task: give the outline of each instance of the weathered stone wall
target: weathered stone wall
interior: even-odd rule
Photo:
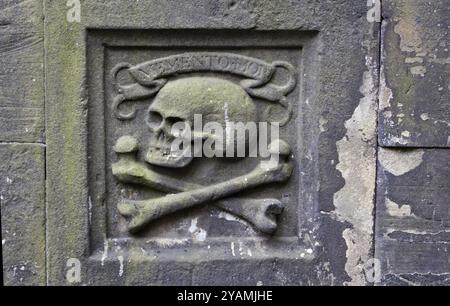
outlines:
[[[41,1],[25,1],[8,0],[0,2],[0,161],[0,196],[2,233],[3,277],[5,285],[45,285],[45,172],[44,97],[44,41],[43,6]]]
[[[450,1],[392,0],[384,0],[383,4],[381,74],[380,79],[378,142],[379,140],[378,158],[375,251],[375,257],[381,259],[382,283],[408,285],[416,284],[427,285],[450,285],[449,243],[450,181],[450,56],[449,48],[450,10]]]
[[[2,227],[3,276],[6,285],[84,284],[275,285],[337,285],[450,284],[449,243],[450,239],[450,59],[448,34],[450,26],[450,1],[401,0],[293,1],[210,0],[190,1],[107,1],[5,0],[0,5],[0,192]],[[184,52],[229,52],[266,61],[291,62],[298,77],[297,87],[286,97],[295,104],[292,122],[282,134],[292,144],[295,169],[289,184],[258,192],[271,197],[282,195],[290,205],[275,236],[262,235],[232,215],[206,207],[166,218],[139,236],[129,234],[115,204],[123,193],[144,193],[148,191],[126,189],[115,181],[109,169],[117,157],[113,149],[115,138],[123,130],[136,136],[142,133],[138,123],[122,125],[108,108],[115,94],[109,72],[121,62],[128,61],[134,65]],[[201,166],[203,183],[229,174],[225,168],[211,172]],[[79,263],[81,268],[79,277],[69,271]],[[215,77],[218,71],[206,71]]]

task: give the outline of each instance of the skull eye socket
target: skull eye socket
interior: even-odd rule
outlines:
[[[167,132],[171,135],[176,137],[180,137],[186,129],[188,126],[187,127],[187,123],[184,119],[177,117],[170,117],[166,118],[166,127],[168,130]]]
[[[169,126],[172,126],[177,123],[184,123],[184,120],[180,118],[176,117],[170,117],[166,118],[166,121]]]
[[[163,123],[164,119],[161,114],[155,111],[150,111],[148,115],[147,123],[150,128],[155,129],[160,128]]]
[[[166,119],[166,126],[167,130],[166,132],[175,137],[181,137],[189,128],[188,122],[181,118],[175,117],[169,117],[167,118]]]

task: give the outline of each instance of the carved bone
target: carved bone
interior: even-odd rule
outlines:
[[[258,199],[236,198],[229,198],[214,202],[213,205],[234,215],[248,222],[264,233],[271,234],[276,230],[277,224],[275,219],[276,215],[281,214],[283,207],[282,203],[276,199]],[[184,182],[165,175],[160,174],[133,160],[124,160],[123,157],[120,161],[112,165],[113,174],[120,181],[124,183],[133,183],[149,187],[166,193],[180,192],[194,190],[205,186]],[[123,201],[119,206],[119,212],[126,216],[128,211],[129,201]]]
[[[289,178],[292,172],[292,166],[290,162],[282,163],[270,163],[263,161],[261,165],[248,174],[228,181],[211,186],[199,188],[197,185],[191,184],[161,175],[143,167],[136,162],[133,154],[127,154],[121,161],[113,165],[113,173],[119,180],[141,184],[163,191],[171,192],[175,189],[184,190],[195,189],[175,194],[171,194],[161,198],[141,201],[126,200],[118,205],[120,213],[131,218],[128,229],[133,232],[137,231],[149,222],[165,215],[190,207],[208,202],[215,201],[248,188],[274,182],[280,182]],[[281,203],[277,200],[269,199],[263,202],[263,210],[242,206],[241,212],[245,211],[246,215],[241,217],[247,220],[248,215],[255,214],[255,218],[251,218],[250,222],[265,232],[272,233],[277,226],[272,215],[281,212]],[[281,141],[277,141],[282,145],[281,154],[287,155],[289,151],[288,145]],[[226,205],[226,210],[239,215],[239,211]],[[116,146],[115,150],[119,153],[126,153]],[[236,203],[232,207],[237,208]]]

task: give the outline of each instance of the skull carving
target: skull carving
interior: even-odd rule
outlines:
[[[256,122],[256,110],[254,102],[246,92],[238,85],[228,80],[210,77],[188,77],[169,82],[158,93],[148,110],[147,119],[147,124],[152,134],[148,150],[144,158],[150,164],[167,167],[178,168],[188,165],[193,159],[192,154],[172,154],[171,145],[177,135],[173,134],[172,127],[174,123],[183,122],[193,130],[194,115],[202,115],[203,125],[208,122],[217,122],[222,125],[225,132],[227,122]],[[200,138],[204,140],[212,136],[201,133],[191,132],[190,139]]]

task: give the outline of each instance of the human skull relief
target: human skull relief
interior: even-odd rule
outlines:
[[[144,160],[153,165],[175,168],[185,167],[193,160],[194,152],[183,152],[179,154],[174,154],[171,149],[172,142],[176,137],[183,136],[173,134],[172,128],[175,123],[183,123],[193,131],[189,138],[192,142],[197,138],[204,140],[214,136],[199,132],[195,132],[193,127],[194,115],[201,115],[204,122],[219,122],[226,131],[226,122],[256,122],[256,109],[253,101],[247,93],[238,85],[223,79],[208,77],[189,77],[169,82],[160,90],[148,110],[146,122],[152,134],[150,140],[149,147]],[[184,148],[184,150],[191,150],[193,146]],[[236,137],[236,142],[240,140]]]
[[[293,172],[293,165],[290,157],[291,149],[289,144],[280,139],[271,137],[271,142],[266,149],[270,154],[269,159],[259,158],[254,162],[249,163],[248,158],[236,159],[234,165],[242,170],[233,177],[214,183],[208,182],[204,185],[194,178],[186,181],[177,177],[176,169],[188,166],[197,155],[193,150],[202,149],[205,141],[216,144],[219,137],[221,146],[216,146],[214,151],[222,153],[214,156],[219,159],[226,155],[231,145],[235,153],[238,146],[244,145],[250,147],[248,134],[232,131],[233,137],[229,139],[228,127],[234,123],[257,123],[258,119],[254,97],[286,106],[286,95],[292,91],[296,84],[295,70],[289,63],[277,61],[270,63],[247,57],[233,54],[200,52],[176,55],[132,66],[126,63],[120,63],[111,70],[115,80],[119,71],[126,69],[131,73],[136,82],[125,85],[116,85],[117,93],[113,101],[113,108],[116,118],[120,120],[133,120],[136,113],[122,114],[118,107],[122,102],[154,97],[144,116],[148,134],[139,140],[132,135],[124,135],[118,139],[113,149],[117,155],[117,161],[112,164],[112,173],[120,183],[137,185],[141,187],[153,189],[166,194],[162,197],[140,200],[122,199],[117,206],[119,213],[128,220],[127,227],[131,233],[138,232],[154,220],[179,211],[202,205],[211,205],[249,223],[257,230],[266,234],[273,234],[278,227],[277,218],[282,212],[284,205],[278,198],[250,198],[238,194],[242,191],[268,184],[287,181]],[[178,70],[185,73],[204,71],[228,72],[246,78],[238,83],[218,77],[180,76]],[[272,76],[281,66],[288,76],[284,85],[271,84]],[[232,60],[237,64],[226,68],[215,66],[218,62],[210,61],[212,57]],[[214,123],[226,135],[217,135],[204,128],[207,123]],[[167,61],[170,72],[154,69],[154,64]],[[183,147],[175,153],[173,143],[183,139]],[[186,65],[194,57],[198,58],[191,67]],[[197,128],[197,116],[201,117],[201,127]],[[287,117],[289,121],[292,109],[287,107]],[[228,167],[230,163],[216,163],[221,167]],[[172,75],[176,75],[176,79],[166,79]],[[173,129],[175,124],[183,129]],[[174,171],[162,171],[161,167]],[[243,167],[239,162],[248,163]],[[203,62],[204,68],[197,65]]]

